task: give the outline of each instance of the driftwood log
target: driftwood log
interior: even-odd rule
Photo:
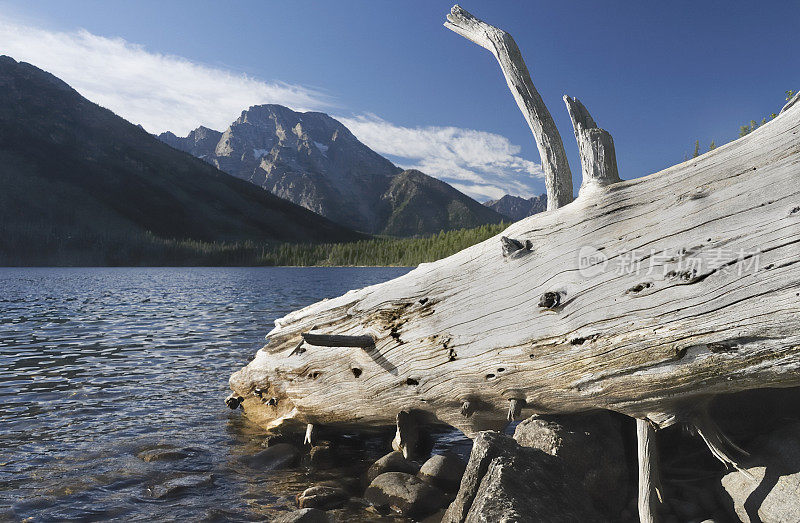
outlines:
[[[736,450],[707,415],[705,405],[712,396],[749,389],[800,386],[800,104],[790,103],[775,119],[746,136],[703,155],[646,177],[620,182],[611,134],[598,128],[585,107],[573,98],[565,98],[579,145],[584,179],[579,197],[571,203],[571,178],[557,129],[531,81],[513,38],[454,6],[445,26],[494,52],[542,153],[549,200],[556,209],[516,222],[500,235],[439,261],[420,265],[405,276],[317,303],[278,319],[265,344],[250,364],[232,376],[230,404],[242,405],[248,417],[268,430],[306,430],[309,440],[315,423],[358,430],[396,425],[395,448],[412,454],[420,425],[452,425],[470,436],[481,430],[498,429],[523,415],[609,409],[638,419],[640,470],[640,517],[644,521],[656,520],[658,485],[653,430],[680,421],[693,425],[715,455],[734,467]]]

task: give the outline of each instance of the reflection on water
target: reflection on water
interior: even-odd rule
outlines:
[[[91,269],[0,269],[0,520],[33,517],[38,521],[73,519],[105,519],[148,520],[159,519],[248,520],[263,519],[272,509],[293,506],[293,495],[324,475],[300,468],[293,471],[267,472],[250,469],[237,458],[260,451],[263,435],[237,413],[224,408],[228,376],[251,359],[276,318],[315,301],[407,273],[405,268],[95,268]],[[194,483],[187,493],[158,499],[153,491],[174,478]],[[142,458],[154,449],[175,450],[151,461]]]

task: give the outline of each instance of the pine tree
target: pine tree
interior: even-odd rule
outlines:
[[[716,147],[715,141],[713,140],[712,140],[709,146],[709,151],[711,151],[715,149]]]
[[[695,158],[699,156],[699,148],[700,148],[699,144],[699,140],[696,140],[694,149],[693,158]]]

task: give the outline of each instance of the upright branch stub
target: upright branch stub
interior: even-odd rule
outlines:
[[[408,411],[400,411],[396,417],[396,434],[393,440],[392,445],[393,449],[401,452],[406,459],[414,459],[416,456],[416,451],[419,439],[419,426],[413,414]]]
[[[528,70],[517,45],[512,37],[506,32],[476,18],[458,5],[454,5],[444,25],[449,29],[492,52],[498,61],[510,89],[534,136],[539,152],[544,173],[548,200],[548,210],[556,209],[568,204],[573,200],[572,176],[562,140],[555,124],[545,104],[533,84]]]
[[[576,140],[578,145],[582,169],[583,179],[580,192],[584,193],[592,188],[605,186],[620,181],[613,139],[609,132],[598,127],[586,108],[579,100],[565,95],[563,98],[572,121]]]

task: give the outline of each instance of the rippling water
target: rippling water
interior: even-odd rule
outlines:
[[[62,268],[10,269],[0,269],[0,520],[34,517],[35,521],[121,519],[257,520],[293,504],[292,495],[320,476],[302,469],[290,472],[259,472],[242,465],[239,457],[261,451],[262,434],[239,414],[224,407],[228,376],[250,360],[260,346],[274,319],[314,301],[405,274],[406,268]],[[211,479],[180,496],[164,500],[153,498],[151,489],[169,480],[191,474]],[[154,448],[179,448],[182,459],[146,462],[136,455]]]

